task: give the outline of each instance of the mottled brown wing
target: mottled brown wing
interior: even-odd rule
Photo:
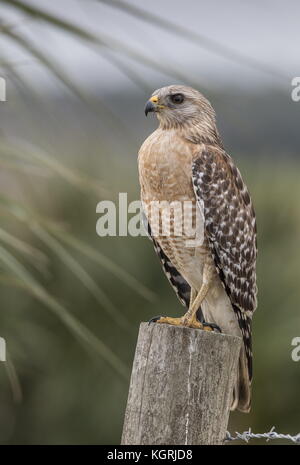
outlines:
[[[194,163],[192,169],[193,184],[198,203],[204,217],[205,229],[214,261],[221,280],[230,299],[234,310],[237,316],[243,337],[247,356],[250,379],[252,375],[251,320],[253,312],[257,306],[256,265],[257,248],[256,241],[256,224],[255,215],[250,196],[239,172],[232,160],[225,152],[212,146],[206,146]]]

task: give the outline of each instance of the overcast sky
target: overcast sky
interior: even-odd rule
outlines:
[[[279,0],[208,0],[153,0],[149,2],[138,0],[127,0],[132,4],[137,5],[161,17],[186,27],[237,51],[241,54],[259,61],[265,66],[283,75],[282,81],[275,77],[227,59],[176,35],[165,32],[154,26],[141,21],[96,0],[32,0],[25,3],[35,5],[74,23],[100,37],[104,33],[167,67],[173,67],[200,85],[214,87],[219,90],[226,85],[236,86],[247,89],[256,86],[276,86],[289,87],[292,77],[300,75],[300,30],[299,26],[300,4],[299,0],[289,0],[284,2]],[[26,19],[25,15],[17,16],[12,8],[1,6],[1,15],[5,23],[16,25],[14,30],[33,40],[35,44],[47,52],[48,56],[57,61],[68,76],[84,86],[92,86],[95,82],[103,91],[133,85],[128,78],[104,58],[98,50],[93,50],[73,37],[54,28]],[[38,86],[50,86],[57,85],[48,79],[46,74],[30,55],[4,39],[1,44],[0,52],[12,61],[18,63],[18,69],[28,77]],[[154,82],[165,84],[179,81],[163,74],[153,67],[148,68],[125,57],[120,50],[120,56],[127,66],[150,85]]]

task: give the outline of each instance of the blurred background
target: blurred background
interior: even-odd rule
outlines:
[[[139,323],[161,313],[178,316],[184,311],[164,276],[149,240],[144,237],[99,237],[96,233],[96,204],[103,199],[118,201],[118,192],[128,192],[128,202],[139,198],[137,155],[140,145],[157,124],[154,118],[144,118],[143,110],[145,102],[154,89],[177,82],[192,85],[204,93],[215,107],[223,143],[240,168],[251,192],[257,212],[259,253],[258,265],[259,307],[254,319],[254,366],[253,405],[251,414],[232,413],[229,426],[231,433],[248,429],[263,433],[275,425],[277,431],[294,434],[300,431],[300,407],[299,400],[300,362],[291,361],[292,339],[300,335],[299,288],[300,181],[300,103],[293,102],[291,80],[299,74],[299,2],[264,1],[213,0],[209,2],[169,0],[148,3],[135,0],[64,0],[60,2],[0,0],[1,14],[0,76],[7,81],[7,102],[0,102],[0,287],[1,294],[0,335],[7,341],[8,363],[0,363],[0,442],[4,444],[119,444]]]

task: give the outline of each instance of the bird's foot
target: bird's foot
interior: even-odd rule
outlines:
[[[158,316],[156,317],[155,317],[150,320],[149,319],[149,324],[152,323],[163,323],[172,325],[177,326],[182,326],[182,318],[176,318],[168,317]]]
[[[166,317],[158,316],[149,320],[149,324],[152,323],[161,323],[168,324],[176,326],[183,326],[192,328],[196,329],[200,329],[206,331],[212,331],[216,330],[221,333],[222,332],[219,326],[213,323],[209,323],[205,322],[201,323],[196,317],[188,318],[184,316],[180,318]]]
[[[212,331],[216,330],[217,332],[222,333],[222,330],[221,329],[217,324],[213,323],[202,322],[202,326],[203,325],[205,330],[208,331]]]

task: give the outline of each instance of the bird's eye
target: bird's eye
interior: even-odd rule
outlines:
[[[181,104],[184,100],[184,95],[179,93],[177,94],[175,94],[171,95],[171,99],[172,103],[177,104]]]

